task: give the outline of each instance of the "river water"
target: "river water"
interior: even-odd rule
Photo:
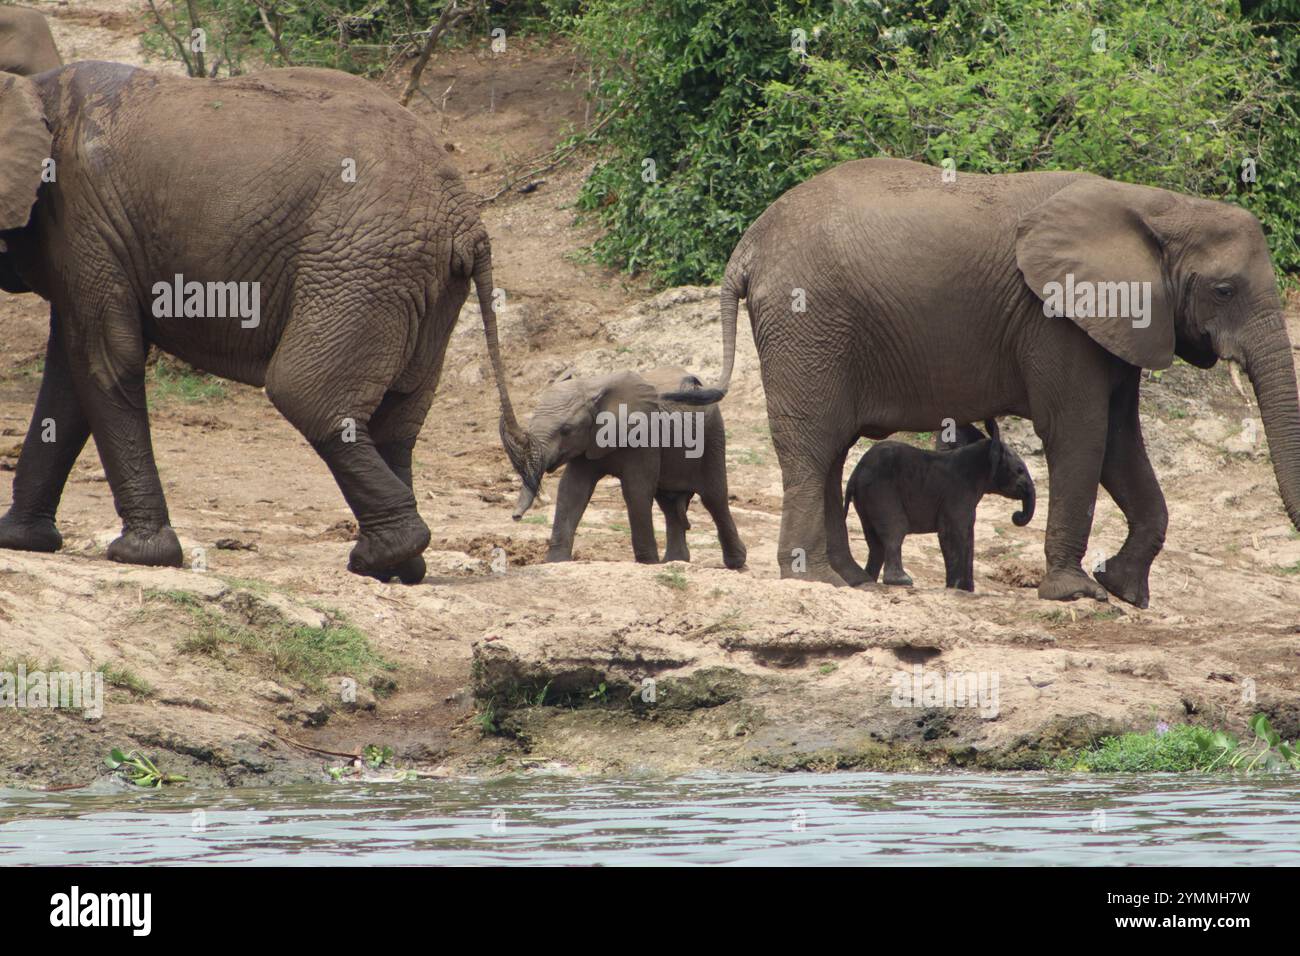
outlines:
[[[698,775],[675,778],[594,779],[545,774],[490,780],[429,780],[401,783],[349,783],[222,791],[174,787],[161,791],[101,790],[47,793],[0,790],[0,860],[5,864],[186,863],[292,865],[361,864],[631,864],[1112,865],[1300,865],[1300,781],[1292,777],[1096,776],[841,773],[778,775]]]

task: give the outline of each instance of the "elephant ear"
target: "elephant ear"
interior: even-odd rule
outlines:
[[[42,103],[34,85],[29,79],[0,72],[0,149],[3,155],[0,164],[0,231],[22,228],[28,224],[42,180],[42,166],[51,153],[52,135],[46,124]]]
[[[628,418],[633,412],[648,415],[659,408],[659,397],[655,388],[640,375],[624,371],[598,380],[591,394],[591,400],[596,416],[596,427],[591,445],[585,456],[593,460],[603,458],[619,447],[616,443],[608,441],[602,444],[601,436],[617,435],[617,430],[620,420],[627,420],[629,430],[636,419]]]
[[[1162,190],[1089,177],[1070,184],[1021,217],[1016,244],[1017,264],[1028,286],[1044,303],[1045,310],[1062,303],[1065,308],[1053,318],[1068,317],[1105,349],[1130,364],[1144,368],[1163,369],[1172,364],[1175,342],[1173,303],[1162,266],[1164,241],[1159,220],[1178,200]],[[1133,283],[1145,283],[1137,287],[1149,311],[1140,319],[1132,299]],[[1091,309],[1085,297],[1089,287],[1095,293]]]

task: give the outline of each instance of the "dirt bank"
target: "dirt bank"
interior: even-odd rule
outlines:
[[[435,773],[491,773],[544,764],[595,773],[630,769],[1035,766],[1106,731],[1184,719],[1242,729],[1249,713],[1264,709],[1285,737],[1300,733],[1300,541],[1284,517],[1264,445],[1242,423],[1258,413],[1221,367],[1207,374],[1181,365],[1144,385],[1143,425],[1171,510],[1168,543],[1153,572],[1151,610],[1097,603],[1047,604],[1034,598],[1049,491],[1043,454],[1027,423],[1010,421],[1003,430],[1034,471],[1042,501],[1030,527],[1011,525],[1012,503],[992,498],[979,510],[975,596],[946,593],[936,540],[908,539],[904,556],[917,588],[844,590],[777,579],[775,555],[782,492],[752,342],[742,333],[734,387],[724,405],[735,518],[751,553],[748,571],[726,572],[707,512],[692,508],[691,565],[635,566],[618,485],[601,485],[579,531],[574,564],[542,566],[550,509],[513,524],[509,512],[518,484],[497,442],[495,405],[476,307],[465,308],[415,460],[416,495],[434,535],[428,580],[414,588],[381,585],[345,573],[352,518],[324,466],[259,391],[161,366],[150,373],[154,446],[176,529],[189,554],[200,548],[208,571],[122,568],[103,557],[118,524],[93,446],[78,461],[59,513],[66,549],[52,556],[0,551],[0,668],[107,669],[108,701],[98,721],[65,712],[0,710],[0,785],[74,785],[97,777],[109,749],[139,747],[200,784],[246,784],[318,777],[369,743],[393,748],[398,764]],[[584,169],[581,162],[545,173],[530,193],[509,192],[484,210],[508,302],[502,333],[513,392],[522,411],[555,375],[679,363],[708,378],[717,373],[721,350],[714,289],[684,288],[654,294],[575,255],[587,237],[571,209]],[[511,161],[546,150],[584,117],[571,53],[551,43],[512,43],[510,68],[470,50],[445,56],[431,66],[419,109],[443,134],[474,189],[491,195]],[[0,502],[5,504],[38,383],[48,319],[38,300],[0,295]],[[973,674],[984,681],[986,707],[896,706],[897,677],[922,673]],[[137,56],[138,3],[75,4],[58,22],[103,31],[119,59]],[[1120,546],[1124,519],[1103,492],[1091,541],[1097,557]],[[1300,343],[1300,310],[1292,300],[1291,338]]]

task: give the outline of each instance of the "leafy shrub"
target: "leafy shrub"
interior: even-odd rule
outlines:
[[[1276,264],[1284,273],[1300,270],[1294,223],[1300,219],[1300,120],[1297,115],[1294,33],[1244,19],[1235,1],[1188,4],[1179,0],[1082,0],[1068,5],[1042,0],[907,0],[766,0],[587,0],[570,26],[590,60],[598,100],[609,119],[601,134],[610,151],[584,187],[580,205],[607,228],[593,249],[598,259],[675,284],[718,279],[742,231],[781,193],[831,165],[853,158],[887,155],[938,164],[947,157],[961,170],[986,173],[1070,168],[1240,203],[1259,215],[1269,234]],[[1251,8],[1255,16],[1285,14],[1294,0]],[[1258,182],[1242,182],[1242,162],[1255,159]]]
[[[1096,748],[1063,757],[1059,764],[1059,769],[1105,773],[1154,772],[1177,772],[1225,770],[1284,772],[1300,770],[1300,754],[1294,745],[1281,739],[1264,713],[1250,718],[1248,725],[1254,736],[1250,742],[1244,744],[1230,733],[1201,726],[1185,725],[1160,725],[1154,732],[1125,734],[1121,736],[1104,738]]]
[[[328,67],[370,74],[381,72],[392,60],[414,52],[420,39],[417,34],[429,29],[444,7],[444,0],[192,0],[151,0],[150,29],[143,40],[146,50],[159,57],[185,60],[191,75],[237,74],[262,64]],[[481,0],[462,0],[462,7],[479,6],[477,18],[460,32],[474,30],[486,37],[488,21],[513,33],[549,26],[550,8],[541,0],[517,0],[500,7],[489,16],[487,4]],[[185,47],[195,26],[204,29],[207,48],[200,68],[197,56]]]

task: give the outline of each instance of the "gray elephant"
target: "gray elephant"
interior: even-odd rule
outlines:
[[[57,68],[63,64],[45,17],[39,12],[29,8],[14,6],[0,6],[0,71],[28,76]]]
[[[430,405],[449,339],[472,280],[477,289],[508,449],[523,440],[505,388],[497,340],[490,243],[473,201],[427,126],[362,80],[335,71],[292,69],[202,83],[108,63],[79,63],[29,78],[0,73],[0,285],[8,292],[34,292],[51,303],[51,331],[36,409],[15,473],[12,505],[0,521],[0,547],[51,552],[62,545],[54,516],[70,469],[92,433],[124,528],[107,550],[110,559],[134,564],[181,565],[182,552],[170,521],[152,450],[143,378],[151,345],[211,373],[263,388],[271,401],[325,460],[360,525],[348,568],[385,580],[420,581],[429,534],[412,493],[411,451]]]
[[[543,393],[526,430],[530,464],[521,474],[523,485],[513,517],[519,521],[534,501],[543,474],[566,466],[557,491],[556,512],[546,561],[571,561],[574,534],[598,481],[607,475],[619,478],[628,513],[636,561],[653,564],[660,559],[652,521],[652,504],[657,500],[664,514],[667,534],[666,561],[689,561],[687,509],[697,493],[716,524],[726,567],[736,569],[745,565],[746,549],[740,539],[729,509],[724,424],[716,403],[721,394],[700,388],[699,380],[681,368],[660,368],[641,374],[625,372],[592,379],[569,378],[554,384]]]
[[[1014,525],[1025,526],[1033,517],[1036,499],[1035,485],[1024,461],[1002,441],[996,420],[986,421],[987,438],[973,426],[962,426],[956,441],[932,451],[889,440],[875,444],[859,459],[845,489],[845,518],[851,505],[855,506],[870,550],[865,571],[870,581],[876,581],[883,567],[885,585],[910,585],[914,582],[902,567],[901,546],[907,534],[937,533],[945,563],[946,587],[973,591],[974,528],[978,503],[988,493],[1022,501],[1023,509],[1011,515]]]
[[[1045,543],[1046,570],[1037,593],[1044,599],[1115,596],[1142,607],[1149,603],[1148,573],[1166,535],[1167,509],[1143,443],[1137,403],[1141,368],[1167,368],[1176,356],[1204,369],[1224,357],[1244,366],[1258,399],[1283,503],[1293,524],[1300,528],[1300,408],[1283,310],[1264,233],[1251,213],[1232,205],[1073,172],[959,176],[947,183],[940,169],[897,159],[852,161],[822,173],[779,197],[749,228],[729,259],[721,292],[724,358],[720,390],[726,390],[734,363],[737,299],[747,299],[785,492],[778,558],[783,576],[796,575],[806,560],[806,578],[844,585],[867,580],[850,553],[840,490],[844,458],[859,437],[882,439],[896,431],[925,431],[947,418],[963,423],[1012,413],[1031,420],[1045,447],[1051,491]],[[1082,569],[1099,482],[1126,516],[1129,536],[1093,581]]]

